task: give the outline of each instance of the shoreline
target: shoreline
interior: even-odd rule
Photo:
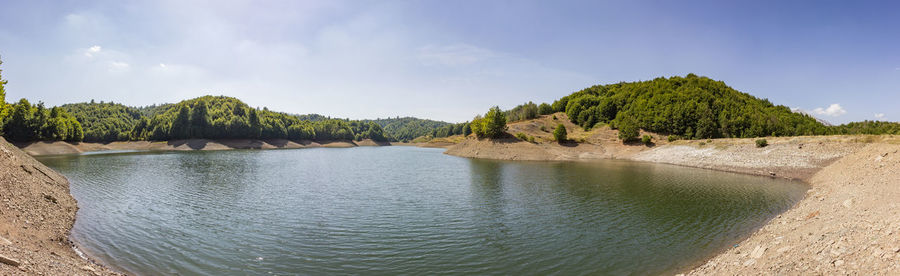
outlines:
[[[817,274],[885,274],[900,270],[900,214],[895,201],[900,195],[900,150],[900,139],[890,136],[803,136],[768,138],[770,145],[757,149],[753,139],[720,139],[701,141],[677,141],[649,147],[635,144],[627,145],[611,140],[596,140],[592,143],[565,144],[547,143],[530,143],[511,139],[492,141],[470,138],[448,149],[445,154],[463,157],[507,160],[564,161],[588,161],[602,159],[620,159],[643,162],[659,163],[753,175],[784,178],[803,182],[810,187],[804,197],[789,209],[773,218],[747,236],[737,240],[736,247],[724,248],[718,253],[692,264],[687,264],[684,273],[691,275],[726,275]]]
[[[0,206],[0,246],[0,256],[4,260],[0,266],[0,275],[121,275],[88,256],[80,256],[69,234],[76,218],[77,202],[69,191],[69,182],[65,177],[37,161],[0,137],[0,196],[4,206]]]
[[[19,148],[30,156],[43,156],[91,153],[110,151],[189,151],[198,150],[205,151],[247,149],[288,149],[311,148],[347,148],[365,146],[391,146],[391,142],[378,142],[367,139],[360,141],[347,141],[343,140],[333,141],[316,141],[302,140],[298,141],[282,139],[223,139],[219,140],[203,139],[190,139],[186,140],[156,141],[120,141],[104,143],[96,143],[86,142],[72,143],[60,141],[48,142],[43,141],[22,143],[13,143]]]

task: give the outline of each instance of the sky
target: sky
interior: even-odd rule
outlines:
[[[7,85],[7,102],[24,98],[52,105],[99,100],[138,106],[174,102],[204,95],[234,96],[256,107],[297,114],[316,113],[334,117],[357,119],[411,116],[455,122],[465,121],[495,105],[508,109],[525,102],[549,102],[592,85],[644,80],[693,73],[722,81],[740,91],[808,112],[833,123],[867,120],[900,121],[900,2],[896,1],[486,1],[370,1],[366,0],[290,1],[18,1],[0,0],[0,68]]]

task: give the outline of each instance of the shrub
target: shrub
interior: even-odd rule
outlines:
[[[618,137],[620,139],[624,142],[628,142],[633,140],[637,138],[639,134],[639,127],[631,120],[626,119],[618,124],[619,128]]]
[[[652,136],[645,134],[642,138],[641,140],[643,144],[650,145],[652,142]]]
[[[567,131],[564,125],[563,124],[559,124],[554,131],[553,134],[554,137],[557,142],[562,142],[567,140]]]
[[[704,146],[707,144],[704,142],[700,142],[699,144],[700,146]]]
[[[558,119],[556,115],[553,115],[552,118],[553,120],[557,120]]]
[[[673,142],[677,140],[677,136],[673,135],[669,135],[667,138],[668,143],[669,142]]]
[[[766,147],[768,144],[766,139],[757,139],[755,142],[757,147],[759,148]]]
[[[533,136],[528,136],[527,139],[528,137],[528,142],[535,143],[535,137]]]
[[[525,133],[519,132],[515,134],[515,137],[519,139],[520,140],[526,141],[528,140],[528,136]]]
[[[540,130],[544,132],[548,132],[546,128],[546,126],[542,126],[541,125]]]

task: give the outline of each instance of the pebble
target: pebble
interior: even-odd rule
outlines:
[[[2,263],[13,266],[17,266],[16,267],[20,265],[20,262],[17,260],[9,257],[3,256],[5,255],[0,255],[0,263]]]
[[[13,243],[7,239],[1,236],[0,237],[0,245],[12,245]]]
[[[750,257],[754,259],[757,259],[761,257],[767,249],[766,247],[758,246],[750,253]]]

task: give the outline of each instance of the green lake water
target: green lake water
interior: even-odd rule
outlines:
[[[514,162],[465,159],[442,154],[443,150],[411,147],[364,147],[343,149],[255,150],[203,152],[130,153],[46,157],[39,160],[68,177],[80,208],[71,235],[83,251],[115,269],[139,275],[359,275],[630,275],[662,274],[680,271],[730,246],[802,198],[808,186],[798,182],[665,165],[618,161],[578,162]]]

